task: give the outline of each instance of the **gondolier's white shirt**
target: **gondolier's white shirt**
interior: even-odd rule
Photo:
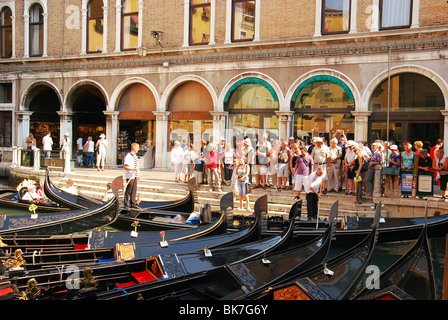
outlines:
[[[130,168],[135,169],[133,168],[138,168],[138,159],[137,155],[130,152],[125,156],[124,163],[124,165],[128,165]],[[139,173],[137,170],[132,178],[134,171],[125,169],[125,178],[128,179],[133,178],[137,178]]]

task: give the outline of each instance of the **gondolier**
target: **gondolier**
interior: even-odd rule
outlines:
[[[137,185],[139,178],[139,167],[137,154],[139,150],[139,143],[131,143],[131,150],[126,156],[124,160],[124,171],[126,181],[127,179],[127,184],[124,195],[124,208],[138,208],[136,196],[137,192]]]

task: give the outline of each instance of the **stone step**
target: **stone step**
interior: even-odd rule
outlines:
[[[141,200],[176,200],[185,197],[187,190],[186,184],[172,183],[164,181],[144,180],[140,180],[138,188],[138,194]],[[255,189],[249,197],[249,201],[252,209],[257,198],[264,194],[268,194],[268,209],[269,215],[288,215],[292,204],[294,203],[295,192],[284,190],[280,196],[276,190],[271,190]],[[71,178],[81,193],[101,199],[106,191],[106,183],[102,180],[97,180],[87,177],[81,178]],[[231,191],[231,186],[222,186],[223,193],[208,191],[208,186],[201,186],[199,191],[197,191],[197,202],[196,209],[206,203],[210,204],[215,209],[219,209],[219,201],[223,194]],[[357,206],[340,201],[339,208],[340,215],[345,215],[372,216],[374,211],[370,204],[357,205]],[[321,199],[319,207],[320,214],[328,216],[329,210],[335,199]],[[56,178],[51,181],[58,187],[64,187],[66,179],[60,179]],[[306,201],[302,195],[303,203],[302,213],[306,214]],[[239,203],[239,197],[236,200],[236,207]],[[385,211],[383,216],[387,216],[387,211]]]

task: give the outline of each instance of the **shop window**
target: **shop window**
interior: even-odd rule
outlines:
[[[294,120],[294,133],[295,137],[308,140],[316,136],[326,137],[328,140],[338,130],[343,130],[348,138],[354,138],[354,117],[351,112],[355,109],[354,99],[352,94],[348,87],[341,81],[331,76],[317,76],[307,80],[298,87],[293,95],[292,106],[295,113]]]
[[[103,0],[91,0],[88,5],[88,15],[87,40],[88,44],[87,49],[88,53],[95,53],[103,51],[103,35],[104,31],[103,6]]]
[[[211,10],[211,5],[209,0],[191,0],[190,7],[190,45],[204,44],[208,44],[210,40],[210,32]]]
[[[253,40],[255,36],[255,1],[245,0],[232,0],[232,25],[231,40],[232,42]]]
[[[388,91],[389,87],[387,79],[380,84],[373,92],[370,100],[369,107],[369,111],[386,112],[388,109],[388,104],[390,112],[402,112],[417,111],[424,112],[440,110],[444,110],[444,99],[443,94],[438,86],[430,79],[424,76],[414,73],[404,73],[391,77],[390,82],[390,102],[388,103],[389,96]]]
[[[10,111],[0,111],[0,147],[11,147],[12,145],[12,112]]]
[[[38,4],[34,4],[30,9],[29,14],[29,56],[43,56],[43,35],[44,31],[43,24],[43,11],[42,6]]]
[[[264,133],[268,133],[268,138],[271,142],[279,137],[279,118],[275,113],[279,107],[277,95],[270,85],[259,79],[251,78],[241,80],[230,89],[225,100],[229,114],[229,129],[233,138],[233,146],[237,146],[238,141],[248,137],[252,140],[254,146]]]
[[[351,0],[322,0],[322,34],[341,33],[348,32],[350,29],[350,10]]]
[[[138,47],[139,16],[138,9],[138,0],[122,0],[122,9],[121,20],[122,18],[121,26],[122,30],[121,31],[121,50],[132,50]]]
[[[0,32],[1,54],[1,58],[8,58],[12,57],[12,42],[13,44],[12,35],[12,13],[10,7],[4,7],[0,13]]]
[[[412,9],[412,0],[380,0],[380,28],[382,29],[406,27],[410,27],[411,23]]]
[[[0,103],[11,103],[12,101],[12,84],[10,83],[0,83]]]

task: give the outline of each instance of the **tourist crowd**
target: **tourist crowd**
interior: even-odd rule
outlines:
[[[363,196],[372,196],[376,184],[381,186],[381,196],[402,196],[401,187],[401,172],[412,172],[415,163],[418,167],[418,172],[431,171],[439,182],[443,201],[446,199],[446,187],[448,180],[448,162],[443,150],[443,141],[439,139],[436,145],[431,147],[418,140],[412,144],[406,140],[401,146],[383,141],[374,141],[370,146],[367,142],[348,140],[343,130],[337,130],[328,142],[324,137],[313,137],[309,145],[303,140],[292,137],[287,141],[276,140],[271,143],[265,133],[254,146],[250,137],[237,142],[235,148],[223,138],[218,145],[202,140],[200,152],[196,153],[192,144],[185,149],[175,140],[171,155],[171,162],[174,168],[174,181],[188,181],[191,177],[195,177],[199,188],[201,184],[208,184],[210,192],[215,191],[221,192],[221,185],[231,185],[235,195],[240,197],[240,210],[244,199],[249,210],[248,194],[252,188],[274,188],[279,191],[286,190],[295,190],[297,200],[303,190],[310,205],[307,210],[314,211],[318,205],[313,206],[324,193],[333,192],[356,196],[355,204],[363,203]],[[376,175],[375,170],[382,170],[383,174]]]

